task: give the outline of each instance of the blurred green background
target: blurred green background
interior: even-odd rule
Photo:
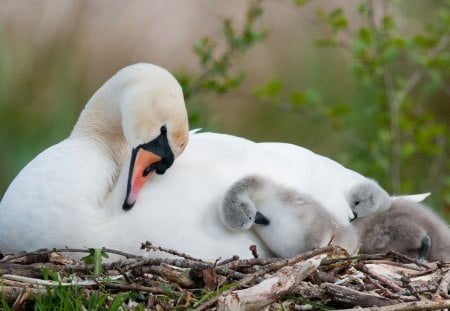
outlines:
[[[42,150],[68,136],[83,106],[96,89],[122,66],[143,61],[161,65],[177,75],[185,88],[187,105],[191,118],[191,127],[234,134],[258,141],[282,141],[301,145],[338,161],[350,168],[376,179],[391,193],[416,193],[432,191],[432,196],[426,202],[450,221],[450,164],[449,131],[450,111],[449,0],[363,1],[357,0],[328,1],[270,0],[261,1],[173,0],[139,0],[126,3],[114,0],[18,1],[0,0],[0,196],[23,166]]]

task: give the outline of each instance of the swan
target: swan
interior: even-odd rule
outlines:
[[[418,203],[426,199],[431,193],[426,193],[407,195],[395,196],[391,196],[374,180],[367,178],[367,179],[358,183],[352,187],[346,195],[347,202],[352,210],[354,218],[366,216],[374,213],[388,210],[394,200],[403,199]]]
[[[228,190],[220,207],[221,218],[225,226],[232,230],[239,232],[244,232],[252,228],[265,244],[276,256],[287,258],[330,244],[337,245],[347,250],[350,254],[354,254],[358,247],[358,240],[356,231],[351,225],[339,226],[332,216],[317,202],[307,195],[293,189],[288,188],[262,176],[250,175],[235,182]]]
[[[347,195],[347,200],[355,218],[359,217],[363,217],[377,212],[385,211],[390,207],[392,200],[388,193],[374,180],[368,179],[356,185],[351,189]]]
[[[325,207],[339,224],[348,224],[352,214],[344,195],[365,177],[328,158],[291,144],[274,142],[258,143],[242,138],[225,134],[189,132],[186,111],[181,88],[175,78],[163,68],[149,64],[135,64],[122,69],[97,90],[86,105],[68,138],[42,152],[23,168],[9,186],[0,203],[0,252],[7,253],[57,247],[108,247],[141,255],[140,242],[147,241],[203,258],[214,258],[235,255],[250,257],[249,245],[256,244],[262,257],[271,253],[251,230],[243,234],[232,233],[222,225],[217,207],[228,187],[241,177],[255,172],[266,175],[283,184],[300,189]]]
[[[361,244],[360,250],[364,253],[379,253],[391,250],[399,252],[413,258],[431,261],[440,261],[450,262],[450,229],[446,223],[429,208],[419,203],[404,199],[394,199],[389,209],[373,213],[363,217],[359,217],[351,223],[356,229],[360,238]]]

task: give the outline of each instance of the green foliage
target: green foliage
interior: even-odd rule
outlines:
[[[86,256],[82,258],[82,261],[86,264],[92,264],[94,265],[94,269],[92,273],[94,277],[98,276],[103,272],[102,261],[103,258],[109,258],[108,254],[102,250],[98,248],[93,248],[89,249],[89,255]]]
[[[189,102],[192,96],[200,92],[211,91],[220,94],[224,94],[237,87],[241,84],[244,79],[245,75],[241,69],[237,73],[233,71],[233,61],[239,54],[243,54],[257,43],[265,39],[267,35],[267,30],[258,30],[255,25],[258,19],[262,14],[262,10],[260,4],[261,0],[254,0],[249,2],[246,13],[246,17],[244,25],[240,32],[235,28],[231,19],[227,18],[223,21],[222,27],[223,39],[226,44],[225,50],[220,53],[217,48],[219,43],[211,37],[204,37],[198,40],[194,46],[194,52],[198,57],[201,68],[200,74],[193,74],[181,71],[175,74],[182,87],[186,101]]]
[[[321,93],[313,88],[285,91],[283,82],[278,79],[271,80],[262,86],[255,88],[254,93],[258,98],[282,105],[287,102],[298,112],[326,121],[332,128],[342,133],[355,148],[344,151],[339,155],[341,160],[362,173],[377,179],[392,193],[405,193],[421,187],[433,192],[434,201],[441,207],[450,205],[448,180],[447,176],[450,165],[450,132],[448,119],[434,112],[431,108],[433,97],[439,93],[449,97],[450,59],[449,45],[450,16],[449,1],[442,3],[434,22],[425,26],[421,33],[404,32],[397,26],[399,17],[390,0],[385,0],[376,7],[374,1],[361,1],[358,10],[363,22],[351,25],[344,8],[339,7],[332,9],[316,9],[317,19],[324,29],[328,29],[328,35],[315,41],[317,47],[343,48],[352,59],[354,75],[360,89],[371,96],[370,102],[324,102]],[[313,1],[292,1],[301,8],[306,4]],[[409,169],[413,165],[414,170]]]
[[[46,287],[46,295],[36,295],[35,310],[57,310],[76,311],[85,309],[90,310],[107,310],[114,311],[127,309],[123,307],[129,299],[133,296],[132,293],[119,293],[115,295],[110,295],[109,293],[101,291],[86,291],[76,286],[63,286],[61,284],[55,287]]]

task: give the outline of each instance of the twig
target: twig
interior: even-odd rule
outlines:
[[[25,287],[17,298],[14,302],[12,306],[12,310],[14,311],[18,311],[22,309],[22,307],[26,300],[27,300],[30,293],[30,289],[26,287]]]
[[[251,245],[249,248],[254,258],[259,258],[259,255],[257,251],[257,246],[255,245]]]
[[[259,265],[259,266],[263,266],[271,264],[282,261],[284,259],[276,258],[253,258],[251,259],[246,259],[234,261],[220,265],[222,267],[228,269],[236,269],[241,267]]]
[[[322,259],[327,255],[323,253],[303,261],[300,261],[292,265],[286,266],[280,269],[273,275],[256,285],[246,289],[229,291],[218,297],[217,311],[244,310],[259,310],[277,300],[283,297],[287,294],[314,271],[318,268]]]
[[[355,306],[355,305],[364,307],[367,306],[374,306],[372,305],[384,306],[392,304],[396,302],[389,299],[383,297],[365,293],[360,292],[343,286],[326,283],[323,286],[326,294],[327,294],[329,299],[338,303],[348,305]]]
[[[389,251],[385,254],[392,256],[397,257],[409,262],[414,263],[419,266],[421,266],[427,269],[433,269],[433,266],[425,262],[415,259],[394,251]]]
[[[25,252],[11,255],[7,255],[2,259],[0,260],[0,264],[3,263],[9,262],[25,257],[40,256],[44,256],[48,255],[52,253],[88,253],[91,251],[87,248],[81,248],[83,249],[75,248],[64,248],[58,249],[43,249],[31,252]],[[132,258],[138,258],[141,256],[138,256],[124,252],[112,249],[106,248],[102,248],[102,251],[109,253],[114,254],[120,255],[126,257],[127,259]]]
[[[364,260],[365,264],[375,263],[376,264],[382,264],[389,265],[393,266],[407,269],[417,271],[421,273],[423,273],[424,270],[420,267],[416,267],[412,266],[408,263],[400,263],[395,261],[385,260]]]
[[[147,241],[141,244],[141,249],[144,249],[148,251],[151,250],[164,252],[173,255],[184,258],[190,260],[198,262],[206,263],[204,260],[193,257],[188,255],[184,253],[182,253],[172,249],[164,248],[160,246],[155,246],[150,243],[152,242]]]
[[[418,300],[416,298],[411,296],[407,296],[396,294],[392,292],[391,291],[380,284],[372,277],[368,275],[367,278],[371,283],[372,284],[379,289],[385,294],[385,296],[389,298],[398,300],[402,302],[407,301],[414,301]]]
[[[437,302],[431,301],[421,301],[407,302],[388,306],[378,307],[361,308],[347,309],[342,309],[342,311],[346,310],[347,311],[351,310],[358,311],[402,311],[425,310],[433,310],[449,308],[450,306],[450,300],[442,300]],[[335,311],[341,311],[340,309]]]
[[[279,262],[266,266],[260,270],[250,275],[242,280],[236,285],[231,288],[227,291],[222,294],[223,297],[231,293],[232,291],[242,287],[251,283],[259,277],[263,276],[264,274],[272,272],[282,268],[289,265],[293,265],[301,261],[306,260],[315,256],[333,251],[336,248],[332,246],[328,246],[323,248],[317,249],[289,259],[283,260]],[[195,309],[195,311],[200,311],[205,310],[213,306],[217,301],[219,297],[214,297]]]
[[[233,257],[224,260],[218,263],[217,266],[221,266],[232,262],[238,261],[240,259],[239,256],[235,255],[231,256]]]
[[[394,291],[401,292],[402,290],[402,288],[401,288],[393,282],[389,280],[384,277],[372,272],[371,270],[366,267],[363,263],[358,263],[356,266],[359,270],[369,275],[375,279],[381,282],[391,289],[396,290]]]
[[[49,280],[45,280],[34,278],[27,277],[16,275],[5,274],[5,275],[1,276],[6,279],[30,284],[40,286],[53,286],[51,287],[60,286],[92,286],[97,285],[97,282],[93,280],[89,280],[70,282],[60,282]]]
[[[442,278],[441,282],[438,287],[435,293],[433,294],[432,299],[433,301],[437,301],[441,299],[440,296],[441,296],[447,299],[449,298],[448,291],[450,280],[450,268]]]

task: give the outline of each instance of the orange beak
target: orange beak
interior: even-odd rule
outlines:
[[[164,174],[167,169],[174,163],[174,155],[170,147],[167,136],[167,129],[164,124],[161,128],[161,133],[154,139],[147,143],[139,145],[132,150],[132,154],[128,178],[126,197],[122,207],[125,210],[130,210],[136,202],[139,193],[144,184],[154,173],[159,174]]]
[[[163,159],[160,156],[142,148],[139,148],[133,151],[130,167],[128,184],[127,191],[127,195],[123,207],[124,210],[128,210],[132,208],[136,201],[139,193],[142,187],[147,180],[154,174],[155,170],[155,165]]]

